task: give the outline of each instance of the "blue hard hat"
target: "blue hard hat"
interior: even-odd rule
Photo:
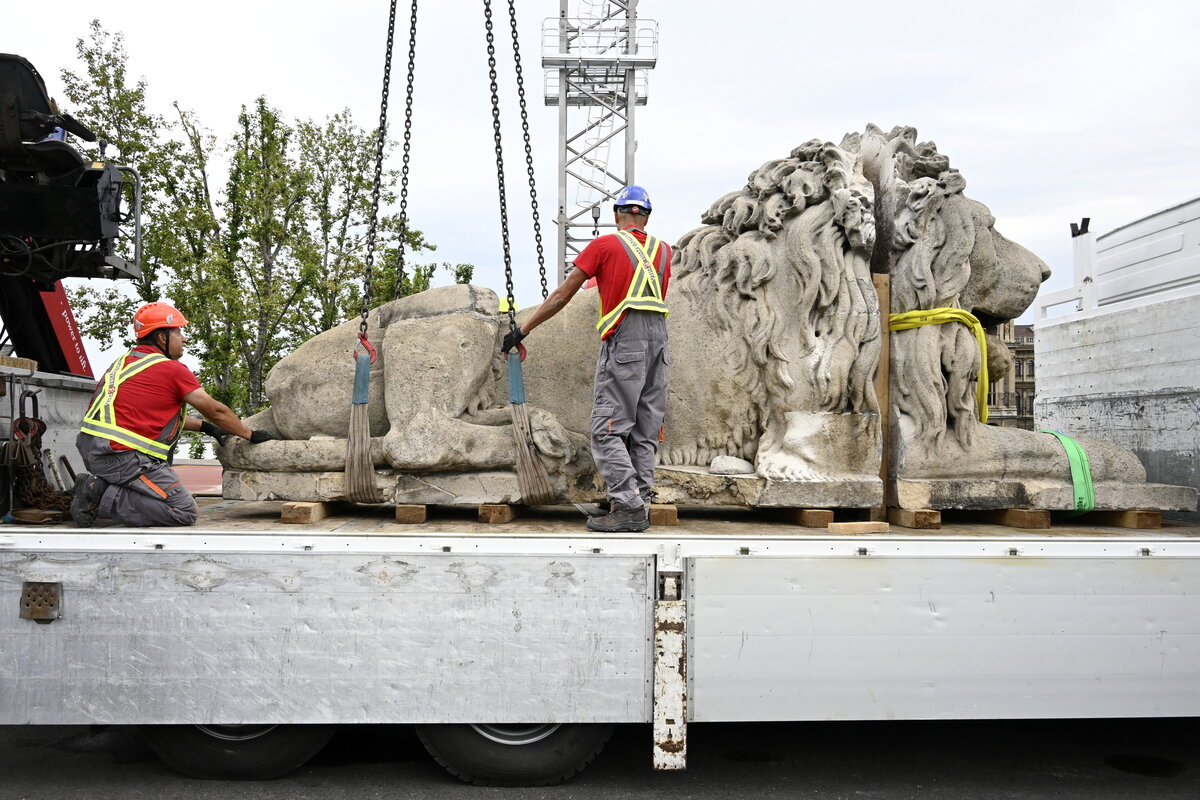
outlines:
[[[630,206],[640,207],[645,210],[631,210],[631,213],[649,213],[653,208],[647,192],[642,186],[631,185],[622,189],[616,196],[614,200],[614,210],[616,210]]]

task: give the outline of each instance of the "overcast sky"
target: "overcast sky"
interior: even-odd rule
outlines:
[[[1200,4],[1178,0],[1034,2],[864,2],[845,4],[771,0],[641,0],[639,14],[660,23],[659,64],[650,74],[649,104],[637,112],[637,177],[655,201],[652,231],[672,241],[699,224],[699,214],[717,197],[744,185],[748,172],[813,137],[835,141],[867,124],[916,126],[922,140],[933,140],[967,179],[967,194],[992,207],[1000,231],[1038,253],[1056,271],[1047,289],[1071,285],[1069,223],[1088,215],[1099,233],[1200,194]],[[6,3],[0,49],[30,58],[59,98],[61,68],[81,69],[73,48],[93,17],[125,36],[132,74],[148,80],[152,108],[166,114],[176,100],[220,136],[228,135],[240,107],[263,95],[289,118],[321,118],[348,107],[365,127],[377,118],[387,13],[386,1],[214,0],[192,4],[127,0],[104,2]],[[481,0],[424,0],[420,12],[410,217],[439,248],[434,259],[476,264],[476,282],[504,291]],[[548,253],[553,270],[558,112],[542,103],[541,39],[544,20],[558,16],[557,0],[519,0],[520,28]],[[519,303],[524,306],[539,300],[518,127],[512,115],[517,102],[510,77],[502,86]],[[393,120],[402,115],[403,58],[396,58],[392,100]],[[499,47],[508,48],[507,4],[495,0]],[[401,0],[401,52],[407,37],[407,4]]]

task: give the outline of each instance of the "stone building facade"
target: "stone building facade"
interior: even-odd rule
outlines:
[[[998,426],[1034,430],[1033,409],[1036,377],[1033,328],[1029,325],[1016,324],[1010,320],[1000,326],[1000,336],[1011,352],[1013,360],[1012,369],[1004,376],[990,384],[989,395],[989,422]]]

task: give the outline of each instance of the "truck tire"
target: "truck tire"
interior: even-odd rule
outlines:
[[[328,725],[149,725],[139,727],[140,734],[162,761],[175,770],[187,776],[204,779],[269,780],[288,774],[306,763],[322,749],[332,736],[335,728]]]
[[[417,726],[418,735],[427,750],[447,771],[465,782],[481,786],[545,786],[561,783],[572,777],[595,759],[611,736],[613,726],[605,724],[448,724]]]

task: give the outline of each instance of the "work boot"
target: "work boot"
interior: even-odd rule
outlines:
[[[101,478],[85,472],[78,475],[74,487],[74,495],[70,509],[71,516],[76,525],[80,527],[92,527],[99,512],[99,504],[105,490],[109,484]]]
[[[596,532],[644,532],[649,526],[648,513],[643,505],[632,509],[614,509],[604,516],[590,517],[587,521],[587,529]]]

